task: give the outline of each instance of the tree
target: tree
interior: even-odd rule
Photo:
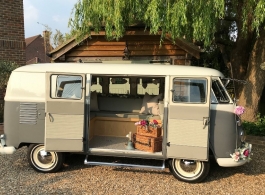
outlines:
[[[55,34],[52,30],[47,24],[43,24],[38,22],[37,23],[45,27],[45,31],[49,32],[47,33],[45,33],[46,39],[49,40],[49,44],[50,42],[52,47],[53,46],[55,48],[63,44],[67,41],[72,37],[72,34],[67,33],[63,34],[60,30],[56,29],[55,30]]]
[[[237,79],[247,80],[248,84],[242,86],[238,86],[236,93],[239,100],[239,104],[245,106],[247,110],[244,119],[250,121],[254,121],[258,112],[258,105],[265,83],[265,72],[260,69],[260,64],[265,61],[265,49],[264,45],[265,39],[265,31],[264,27],[265,19],[265,0],[202,0],[200,1],[188,0],[110,0],[106,1],[96,0],[79,0],[75,5],[73,13],[73,17],[69,20],[69,24],[74,34],[80,39],[90,35],[91,31],[99,32],[103,25],[108,39],[118,39],[122,37],[127,27],[140,21],[144,23],[150,30],[150,34],[161,34],[161,44],[168,35],[173,40],[178,37],[185,37],[187,40],[199,42],[206,46],[216,44],[222,53],[223,59],[226,65],[230,70],[231,76]]]

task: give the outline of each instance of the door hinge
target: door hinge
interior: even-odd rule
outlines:
[[[82,137],[82,142],[86,142],[86,138]]]
[[[169,141],[166,145],[169,147],[170,147],[170,143]]]

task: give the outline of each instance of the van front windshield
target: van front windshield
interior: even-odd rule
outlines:
[[[220,81],[216,79],[217,80],[213,80],[212,82],[211,99],[211,103],[228,103],[230,102],[230,98],[229,97],[227,92],[226,94],[226,90],[223,86]]]

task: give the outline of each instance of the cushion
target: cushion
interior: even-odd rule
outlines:
[[[159,108],[158,103],[161,98],[162,100],[162,94],[156,95],[158,96],[153,97],[146,93],[144,97],[143,102],[142,108],[140,112],[141,113],[146,114],[159,115]]]
[[[97,96],[97,92],[96,91],[92,91],[94,92],[91,92],[90,105],[90,111],[99,111],[98,104]]]
[[[142,103],[142,105],[141,109],[139,113],[145,113],[147,109],[147,102],[153,97],[151,96],[147,93],[145,93]]]

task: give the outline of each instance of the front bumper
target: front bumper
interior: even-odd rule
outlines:
[[[219,166],[226,167],[233,167],[240,166],[244,164],[250,160],[251,160],[250,156],[252,155],[252,144],[246,143],[247,142],[242,142],[241,145],[241,147],[237,148],[233,154],[230,154],[231,158],[217,158],[216,160],[219,165]]]
[[[243,165],[248,161],[246,160],[234,161],[234,159],[230,158],[217,158],[216,160],[219,166],[224,167],[235,167]]]
[[[6,136],[2,135],[0,137],[0,154],[12,154],[16,151],[15,147],[11,146],[5,146],[5,137]]]

